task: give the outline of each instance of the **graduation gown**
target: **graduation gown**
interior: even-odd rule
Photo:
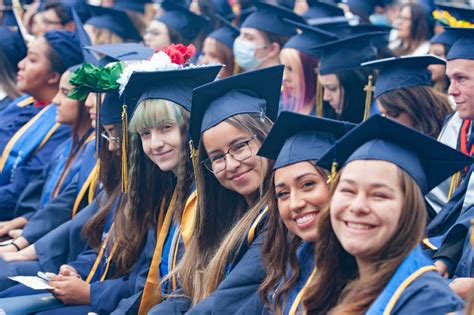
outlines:
[[[387,285],[382,292],[377,298],[366,313],[367,315],[386,314],[444,314],[460,310],[464,307],[464,303],[449,287],[447,281],[440,276],[430,261],[424,254],[420,246],[417,246],[405,259],[397,269]]]
[[[69,126],[62,125],[55,123],[56,105],[50,105],[40,108],[34,107],[32,98],[24,96],[9,105],[0,116],[0,148],[2,155],[0,162],[0,221],[13,219],[13,210],[21,193],[30,182],[41,173],[44,167],[50,160],[56,148],[70,137],[71,130]]]

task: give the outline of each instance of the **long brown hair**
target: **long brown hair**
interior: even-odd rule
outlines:
[[[414,86],[394,90],[380,95],[377,99],[387,112],[392,116],[396,116],[404,112],[408,114],[414,123],[413,128],[421,132],[434,138],[437,138],[443,126],[445,119],[453,112],[448,97],[444,94],[435,90],[429,86]]]
[[[7,96],[12,99],[15,99],[21,95],[16,88],[17,65],[12,63],[7,57],[3,50],[0,50],[0,76],[1,80],[0,84],[0,88],[3,89]]]
[[[260,174],[263,180],[258,194],[250,207],[246,202],[243,196],[234,191],[224,188],[217,180],[215,175],[203,169],[202,164],[198,163],[195,173],[197,188],[199,193],[197,213],[194,225],[194,233],[189,245],[181,261],[174,272],[178,274],[185,295],[190,296],[194,305],[213,292],[224,277],[226,264],[234,259],[237,250],[244,240],[250,226],[258,215],[263,205],[261,199],[268,186],[268,175],[272,167],[272,162],[268,165],[267,174]],[[256,135],[257,141],[261,144],[271,129],[272,123],[266,116],[262,122],[259,114],[240,114],[225,120],[235,127]],[[203,161],[208,157],[201,140],[198,150],[199,161]]]
[[[423,238],[426,219],[426,209],[423,196],[419,187],[413,179],[402,169],[398,168],[401,189],[404,195],[404,202],[396,231],[386,246],[379,255],[380,259],[372,264],[369,277],[362,279],[358,278],[358,270],[355,258],[345,251],[335,234],[330,221],[330,207],[325,208],[321,213],[318,224],[318,231],[316,263],[317,272],[315,277],[306,291],[303,301],[304,307],[309,314],[324,314],[328,313],[339,314],[365,313],[390,280],[397,268],[411,251]],[[343,169],[338,175],[331,191],[332,197],[337,187]]]
[[[259,293],[261,298],[265,304],[274,307],[271,311],[275,314],[282,314],[282,310],[288,299],[289,292],[295,285],[300,275],[300,269],[297,257],[296,252],[302,241],[300,237],[290,232],[283,222],[278,210],[278,202],[274,186],[274,172],[269,183],[268,203],[267,232],[262,248],[262,257],[263,263],[266,273],[266,277],[259,288]],[[284,283],[275,294],[273,301],[269,301],[269,295],[275,290],[282,280],[285,279]],[[315,166],[316,170],[322,178],[327,178],[328,172],[324,169]],[[287,279],[289,269],[292,275]]]
[[[173,211],[174,222],[179,223],[186,198],[193,181],[192,170],[187,142],[187,137],[189,121],[189,112],[179,105],[170,101],[159,99],[150,99],[141,102],[135,111],[129,125],[130,139],[130,163],[128,193],[124,202],[124,206],[119,208],[116,215],[115,226],[116,241],[120,249],[116,256],[116,264],[120,270],[130,270],[136,261],[145,240],[147,230],[157,223],[162,202],[169,203],[175,188],[177,192],[177,199]],[[172,171],[164,172],[145,155],[142,148],[142,143],[139,132],[145,128],[151,128],[172,120],[179,126],[182,140],[181,155],[176,176]]]

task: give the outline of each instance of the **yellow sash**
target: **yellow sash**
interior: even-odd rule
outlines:
[[[96,164],[87,178],[80,190],[76,198],[72,211],[72,218],[75,216],[79,208],[79,206],[85,195],[88,189],[93,189],[96,180],[98,179],[99,165],[97,162]],[[92,201],[90,197],[91,197],[91,194],[89,194],[88,202],[90,203]]]
[[[295,299],[290,309],[289,314],[290,315],[296,315],[296,311],[298,310],[298,307],[301,302],[303,296],[307,288],[311,282],[314,277],[316,273],[316,267],[315,267],[304,286],[298,294]]]
[[[103,256],[109,240],[111,233],[112,235],[113,228],[113,224],[102,244],[101,248],[96,259],[92,268],[86,279],[86,283],[90,283],[96,272]],[[109,257],[107,258],[106,267],[100,279],[100,282],[104,281],[106,277],[109,270],[110,264],[115,253],[117,249],[117,244],[118,243],[114,242]]]

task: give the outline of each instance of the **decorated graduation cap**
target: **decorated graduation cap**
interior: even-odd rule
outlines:
[[[256,8],[256,11],[249,15],[247,19],[241,25],[242,28],[253,28],[265,32],[273,33],[285,36],[291,36],[296,34],[296,28],[285,22],[284,19],[294,20],[303,24],[306,24],[305,20],[288,8],[282,6],[269,4],[255,0],[253,0],[253,3]]]
[[[100,54],[104,56],[101,60],[101,64],[105,65],[112,62],[122,61],[145,60],[152,56],[155,51],[153,49],[138,43],[119,43],[115,44],[105,44],[101,45],[89,46],[84,47],[84,49]]]
[[[456,40],[451,47],[447,55],[447,60],[462,59],[474,60],[474,28],[446,28],[446,31],[453,33],[453,36],[456,36]]]
[[[341,20],[345,19],[345,13],[343,9],[333,2],[329,1],[307,0],[309,7],[307,11],[302,15],[310,25],[316,22],[330,21]]]
[[[416,86],[432,86],[431,73],[428,69],[429,64],[445,64],[446,60],[433,55],[426,55],[424,56],[412,56],[394,57],[371,61],[362,64],[362,66],[380,69],[379,75],[375,87],[374,97],[378,97],[383,94],[398,89]]]
[[[218,124],[226,119],[236,115],[250,113],[260,114],[262,118],[265,115],[272,120],[276,119],[278,112],[280,94],[283,71],[284,66],[280,65],[235,75],[221,80],[206,84],[194,90],[193,94],[191,111],[190,132],[194,144],[198,145],[202,133]]]
[[[82,63],[85,60],[82,53],[81,44],[77,35],[71,32],[63,30],[50,30],[43,35],[48,43],[58,55],[61,61],[66,68]]]
[[[472,163],[472,158],[439,142],[434,139],[415,130],[376,114],[349,132],[338,141],[316,164],[326,168],[332,165],[333,169],[357,160],[380,160],[393,163],[408,173],[417,183],[424,194],[428,192],[453,173]],[[334,172],[331,177],[334,178]]]
[[[137,29],[125,11],[116,9],[109,7],[94,6],[90,6],[94,16],[87,20],[86,24],[92,25],[98,28],[103,28],[108,30],[116,34],[122,38],[126,41],[135,41],[137,42],[142,40],[141,36]]]
[[[433,13],[433,16],[441,23],[448,26],[455,27],[472,27],[474,22],[474,9],[466,5],[459,4],[446,2],[436,3],[436,9]]]
[[[356,125],[353,124],[329,119],[310,116],[292,112],[285,111],[281,112],[270,132],[258,151],[257,155],[269,158],[275,161],[274,170],[285,166],[304,161],[319,160],[332,146],[337,140],[344,135]]]
[[[295,26],[302,31],[298,34],[291,37],[285,45],[284,48],[291,48],[296,49],[311,56],[319,57],[320,53],[320,46],[332,41],[338,40],[339,39],[336,35],[318,28],[295,22],[290,20],[286,20],[286,22]]]
[[[376,48],[370,43],[374,38],[385,35],[385,32],[372,32],[353,36],[331,42],[321,47],[322,51],[320,61],[320,74],[332,74],[360,68],[360,63],[374,59],[376,56]]]
[[[170,0],[162,2],[162,7],[165,11],[156,19],[165,24],[170,28],[181,34],[184,38],[190,42],[193,41],[200,32],[202,30],[209,24],[207,19],[192,12],[186,8],[180,5],[174,3]]]
[[[232,49],[233,48],[233,44],[235,40],[239,35],[240,33],[239,29],[235,27],[223,17],[219,15],[215,16],[220,20],[223,25],[223,26],[210,33],[208,36],[209,37],[214,39],[228,47]]]
[[[2,39],[0,42],[0,48],[6,57],[16,70],[19,62],[26,56],[27,52],[27,47],[23,38],[19,31],[12,31],[7,27],[0,27],[0,38]]]

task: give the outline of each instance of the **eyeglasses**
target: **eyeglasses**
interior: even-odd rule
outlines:
[[[46,25],[64,25],[64,23],[60,21],[54,21],[50,20],[47,18],[42,17],[41,20],[42,23]]]
[[[201,162],[209,171],[215,174],[219,173],[226,169],[227,165],[227,155],[229,155],[235,160],[241,162],[251,157],[252,155],[252,150],[250,146],[250,142],[256,139],[256,135],[255,135],[248,139],[235,144],[230,147],[225,154],[216,154]]]
[[[102,132],[100,136],[109,142],[113,142],[118,143],[120,142],[120,138],[118,137],[109,136],[106,132]]]

